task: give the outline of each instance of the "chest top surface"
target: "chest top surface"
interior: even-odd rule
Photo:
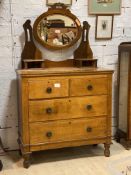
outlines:
[[[64,75],[68,76],[73,75],[84,74],[88,75],[87,74],[91,75],[89,74],[112,74],[113,72],[113,70],[106,69],[102,68],[82,68],[68,67],[70,68],[66,67],[57,68],[59,67],[55,68],[51,68],[39,69],[31,69],[17,70],[17,74],[23,76],[23,77],[26,76],[46,76],[50,75],[51,76],[55,75],[57,76]]]

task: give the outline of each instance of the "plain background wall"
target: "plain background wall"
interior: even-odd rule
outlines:
[[[39,15],[47,10],[46,4],[46,0],[0,0],[0,135],[2,138],[5,147],[9,149],[18,149],[17,140],[17,120],[18,116],[17,95],[17,91],[16,70],[20,62],[21,52],[23,47],[24,41],[24,34],[22,25],[27,19],[31,19],[32,23],[35,19]],[[116,90],[117,84],[116,80],[117,74],[118,46],[122,42],[127,41],[131,41],[131,21],[130,23],[131,15],[131,0],[122,0],[122,6],[121,15],[115,16],[114,19],[114,23],[113,36],[112,40],[100,41],[95,41],[95,28],[96,16],[88,16],[88,0],[73,0],[73,4],[71,8],[72,13],[73,13],[79,18],[81,22],[87,20],[91,26],[90,33],[90,44],[92,49],[94,53],[94,57],[98,59],[98,66],[109,68],[115,70],[113,78],[113,106],[112,133],[115,134],[116,118],[115,106],[116,102]]]

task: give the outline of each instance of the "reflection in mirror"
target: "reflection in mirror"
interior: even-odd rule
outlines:
[[[55,46],[63,46],[68,45],[77,37],[78,33],[78,29],[76,23],[70,17],[59,14],[53,14],[55,15],[50,15],[42,19],[39,23],[37,27],[37,33],[41,40],[48,44],[48,45]]]

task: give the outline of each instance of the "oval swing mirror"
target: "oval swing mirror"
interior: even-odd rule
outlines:
[[[35,40],[43,46],[48,49],[52,49],[57,50],[71,47],[72,46],[80,39],[82,29],[81,26],[80,22],[76,16],[71,13],[69,9],[67,9],[67,7],[62,4],[56,4],[54,5],[48,9],[48,11],[39,16],[36,20],[33,27],[33,32]]]

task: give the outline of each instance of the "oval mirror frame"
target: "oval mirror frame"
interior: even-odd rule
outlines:
[[[75,15],[71,13],[69,9],[66,9],[68,8],[64,5],[59,3],[52,6],[52,7],[48,9],[48,11],[40,15],[35,21],[33,27],[33,34],[36,41],[44,47],[50,50],[57,50],[69,48],[77,43],[77,42],[80,38],[82,33],[82,29],[81,24],[79,20]],[[51,45],[47,43],[42,39],[39,36],[38,31],[38,27],[41,21],[49,16],[53,16],[54,15],[59,15],[67,17],[71,19],[75,24],[77,28],[77,32],[78,31],[76,36],[69,44],[61,45]]]

